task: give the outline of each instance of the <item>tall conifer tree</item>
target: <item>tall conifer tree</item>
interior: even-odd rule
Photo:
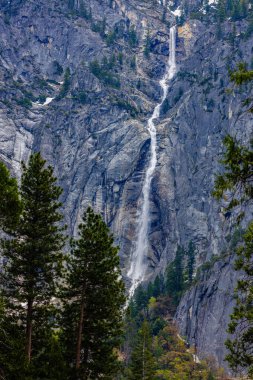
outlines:
[[[177,304],[180,300],[182,293],[184,289],[184,265],[183,261],[185,253],[184,249],[182,247],[178,246],[178,247],[175,258],[168,266],[166,270],[166,290],[167,294],[171,296],[175,304]]]
[[[113,238],[101,216],[94,213],[89,207],[83,217],[83,221],[79,228],[79,240],[72,241],[72,248],[68,263],[68,269],[65,286],[63,293],[64,310],[62,318],[64,344],[66,348],[66,359],[70,366],[71,376],[75,379],[96,379],[100,378],[112,379],[117,369],[117,350],[119,346],[122,326],[123,305],[125,301],[123,282],[121,278],[119,266],[118,248],[113,245]]]
[[[31,155],[28,165],[22,164],[22,174],[20,191],[23,209],[15,230],[15,238],[3,241],[3,249],[6,262],[2,275],[3,285],[3,292],[7,311],[10,317],[16,319],[23,329],[25,357],[30,367],[33,355],[38,355],[38,350],[42,349],[39,339],[48,328],[49,313],[52,308],[51,304],[56,288],[56,279],[60,277],[62,256],[61,250],[64,244],[63,229],[59,226],[62,216],[59,212],[60,203],[58,199],[62,191],[56,184],[56,179],[53,175],[53,168],[46,165],[39,152]]]
[[[130,380],[153,380],[155,373],[155,362],[154,357],[152,351],[152,339],[150,331],[149,323],[145,320],[142,325],[138,333],[137,341],[132,353],[130,365],[131,373],[129,377]]]

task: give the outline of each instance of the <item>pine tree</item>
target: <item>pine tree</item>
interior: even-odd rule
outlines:
[[[237,85],[242,85],[243,83],[247,83],[253,80],[253,70],[249,70],[247,69],[247,65],[244,63],[239,63],[236,71],[232,71],[230,74],[230,78],[232,82],[233,82]]]
[[[12,178],[8,170],[4,164],[0,161],[0,227],[4,229],[9,231],[14,228],[18,220],[21,210],[21,204],[19,196],[17,183],[16,179]]]
[[[153,380],[155,372],[155,362],[154,357],[152,351],[152,339],[150,331],[149,323],[146,321],[144,321],[138,333],[137,341],[132,353],[131,358],[130,367],[131,373],[128,380]]]
[[[253,187],[252,183],[253,173],[253,142],[251,143],[251,147],[249,148],[240,144],[236,139],[229,135],[227,135],[224,140],[224,144],[226,149],[221,162],[225,169],[225,173],[216,176],[215,187],[213,194],[217,199],[221,199],[223,195],[227,193],[228,204],[226,209],[230,211],[233,207],[244,204],[247,200],[253,199]],[[243,217],[243,214],[239,216]]]
[[[136,306],[136,309],[137,313],[141,310],[146,310],[149,296],[145,290],[142,284],[141,284],[136,288],[133,299]]]
[[[245,276],[238,281],[237,287],[235,292],[236,298],[236,305],[231,316],[231,323],[230,321],[228,332],[234,335],[234,338],[226,340],[226,345],[229,350],[229,353],[226,358],[232,368],[235,372],[239,371],[243,368],[247,368],[248,374],[253,379],[253,358],[252,354],[253,348],[253,264],[253,222],[251,222],[244,236],[244,245],[237,249],[238,258],[236,262],[236,269],[244,272]]]
[[[161,275],[157,275],[154,281],[153,286],[153,292],[152,296],[156,298],[162,294],[163,290],[163,277]]]
[[[151,41],[150,32],[148,29],[146,36],[144,48],[144,55],[148,58],[149,58],[151,47]]]
[[[19,221],[15,229],[15,238],[3,241],[3,250],[6,261],[2,275],[4,297],[8,315],[22,325],[25,348],[25,354],[28,365],[32,368],[32,356],[37,356],[39,351],[44,348],[41,340],[45,339],[45,331],[47,331],[53,307],[51,303],[56,290],[56,279],[60,277],[62,256],[61,250],[64,244],[63,229],[58,225],[62,218],[58,210],[61,204],[58,200],[62,190],[57,186],[52,167],[45,167],[46,161],[42,159],[40,153],[33,153],[30,158],[28,165],[22,164],[22,173],[20,194],[23,207]]]
[[[72,241],[72,249],[69,257],[65,288],[63,289],[62,296],[64,307],[62,318],[63,334],[63,340],[65,347],[66,360],[70,365],[70,372],[74,379],[97,379],[101,377],[108,379],[112,379],[118,364],[116,351],[119,346],[122,326],[123,305],[125,301],[123,282],[120,275],[118,252],[118,248],[113,246],[113,238],[101,216],[94,213],[89,207],[83,218],[83,222],[79,227],[79,240]]]
[[[226,345],[229,351],[229,353],[226,358],[231,368],[236,371],[243,371],[244,374],[248,373],[249,378],[253,378],[253,358],[252,354],[253,348],[253,247],[253,222],[251,221],[244,236],[243,245],[237,249],[238,257],[235,268],[243,272],[244,276],[239,280],[235,291],[236,305],[231,316],[231,321],[229,325],[228,332],[234,334],[232,338],[227,340]],[[226,210],[230,210],[239,205],[246,205],[253,200],[253,188],[252,184],[253,176],[253,142],[248,146],[241,145],[236,139],[228,135],[224,141],[226,149],[222,162],[226,172],[216,177],[214,195],[218,199],[222,199],[225,194],[229,202]],[[236,72],[231,73],[231,79],[238,85],[249,82],[253,79],[253,72],[247,70],[245,65],[241,64]],[[241,212],[238,222],[245,215]],[[252,113],[252,108],[248,110]]]
[[[181,297],[182,293],[184,289],[184,271],[183,258],[185,254],[185,252],[183,248],[179,246],[177,250],[175,259],[169,264],[166,270],[166,290],[167,294],[171,296],[176,305],[179,301]]]
[[[220,22],[223,22],[225,20],[226,16],[226,4],[225,0],[219,0],[217,6],[218,17]]]

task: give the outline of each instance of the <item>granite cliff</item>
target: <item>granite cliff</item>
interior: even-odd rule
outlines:
[[[0,158],[19,176],[20,161],[27,159],[32,150],[39,150],[53,167],[64,191],[63,198],[65,220],[69,227],[69,233],[74,235],[82,212],[89,203],[101,214],[113,231],[119,245],[122,268],[126,281],[137,233],[136,228],[142,201],[142,187],[150,157],[150,136],[147,129],[147,121],[163,94],[159,82],[168,64],[170,27],[178,23],[176,45],[177,72],[170,83],[168,93],[156,123],[157,139],[157,163],[151,184],[146,279],[163,270],[173,258],[178,244],[185,245],[192,239],[198,248],[197,265],[199,266],[229,250],[234,221],[233,215],[223,215],[221,207],[211,197],[215,173],[219,170],[218,160],[222,152],[222,137],[229,132],[246,142],[252,132],[252,117],[243,112],[241,105],[245,93],[230,86],[228,68],[243,60],[250,63],[252,59],[252,38],[248,32],[250,23],[244,18],[238,20],[224,19],[221,25],[215,21],[215,3],[198,0],[187,1],[93,0],[36,1],[16,0],[8,1],[2,0],[0,4]],[[221,365],[225,354],[223,344],[228,317],[233,305],[232,293],[237,278],[232,266],[233,254],[216,261],[201,274],[193,287],[185,295],[178,308],[177,319],[180,330],[202,355],[213,355]]]

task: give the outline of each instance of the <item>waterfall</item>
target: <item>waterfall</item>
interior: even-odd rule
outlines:
[[[163,90],[162,100],[155,108],[152,115],[148,121],[148,125],[147,127],[150,134],[151,144],[150,151],[151,149],[151,155],[149,164],[146,173],[142,193],[142,207],[138,222],[138,232],[134,251],[131,257],[131,263],[130,268],[127,274],[131,281],[131,286],[129,292],[130,298],[139,284],[143,281],[145,274],[147,265],[144,260],[148,252],[148,239],[149,213],[150,203],[149,198],[152,181],[157,162],[157,146],[156,127],[153,121],[160,116],[161,107],[167,96],[169,86],[169,82],[174,76],[176,72],[176,55],[175,51],[176,43],[176,26],[170,27],[170,49],[169,62],[165,73],[163,77],[160,81],[160,85]]]

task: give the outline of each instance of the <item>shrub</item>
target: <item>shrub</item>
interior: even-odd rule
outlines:
[[[58,61],[54,60],[56,61],[53,61],[53,70],[54,74],[59,76],[63,73],[63,69],[61,65],[60,65]]]
[[[132,47],[136,47],[138,44],[138,39],[136,31],[134,27],[132,26],[129,30],[128,37],[128,41],[130,46]]]
[[[98,61],[96,60],[90,63],[90,69],[93,75],[94,75],[106,85],[108,85],[115,88],[120,88],[120,81],[118,77],[119,76],[114,75],[110,72],[106,63],[103,64],[105,65],[100,65]]]
[[[70,70],[68,67],[65,72],[64,78],[64,82],[61,89],[59,94],[56,99],[57,100],[59,100],[65,97],[67,94],[69,90],[71,82],[70,77]]]
[[[28,98],[20,98],[22,99],[18,99],[16,100],[17,104],[21,106],[22,107],[27,108],[27,109],[32,107],[32,101]]]

